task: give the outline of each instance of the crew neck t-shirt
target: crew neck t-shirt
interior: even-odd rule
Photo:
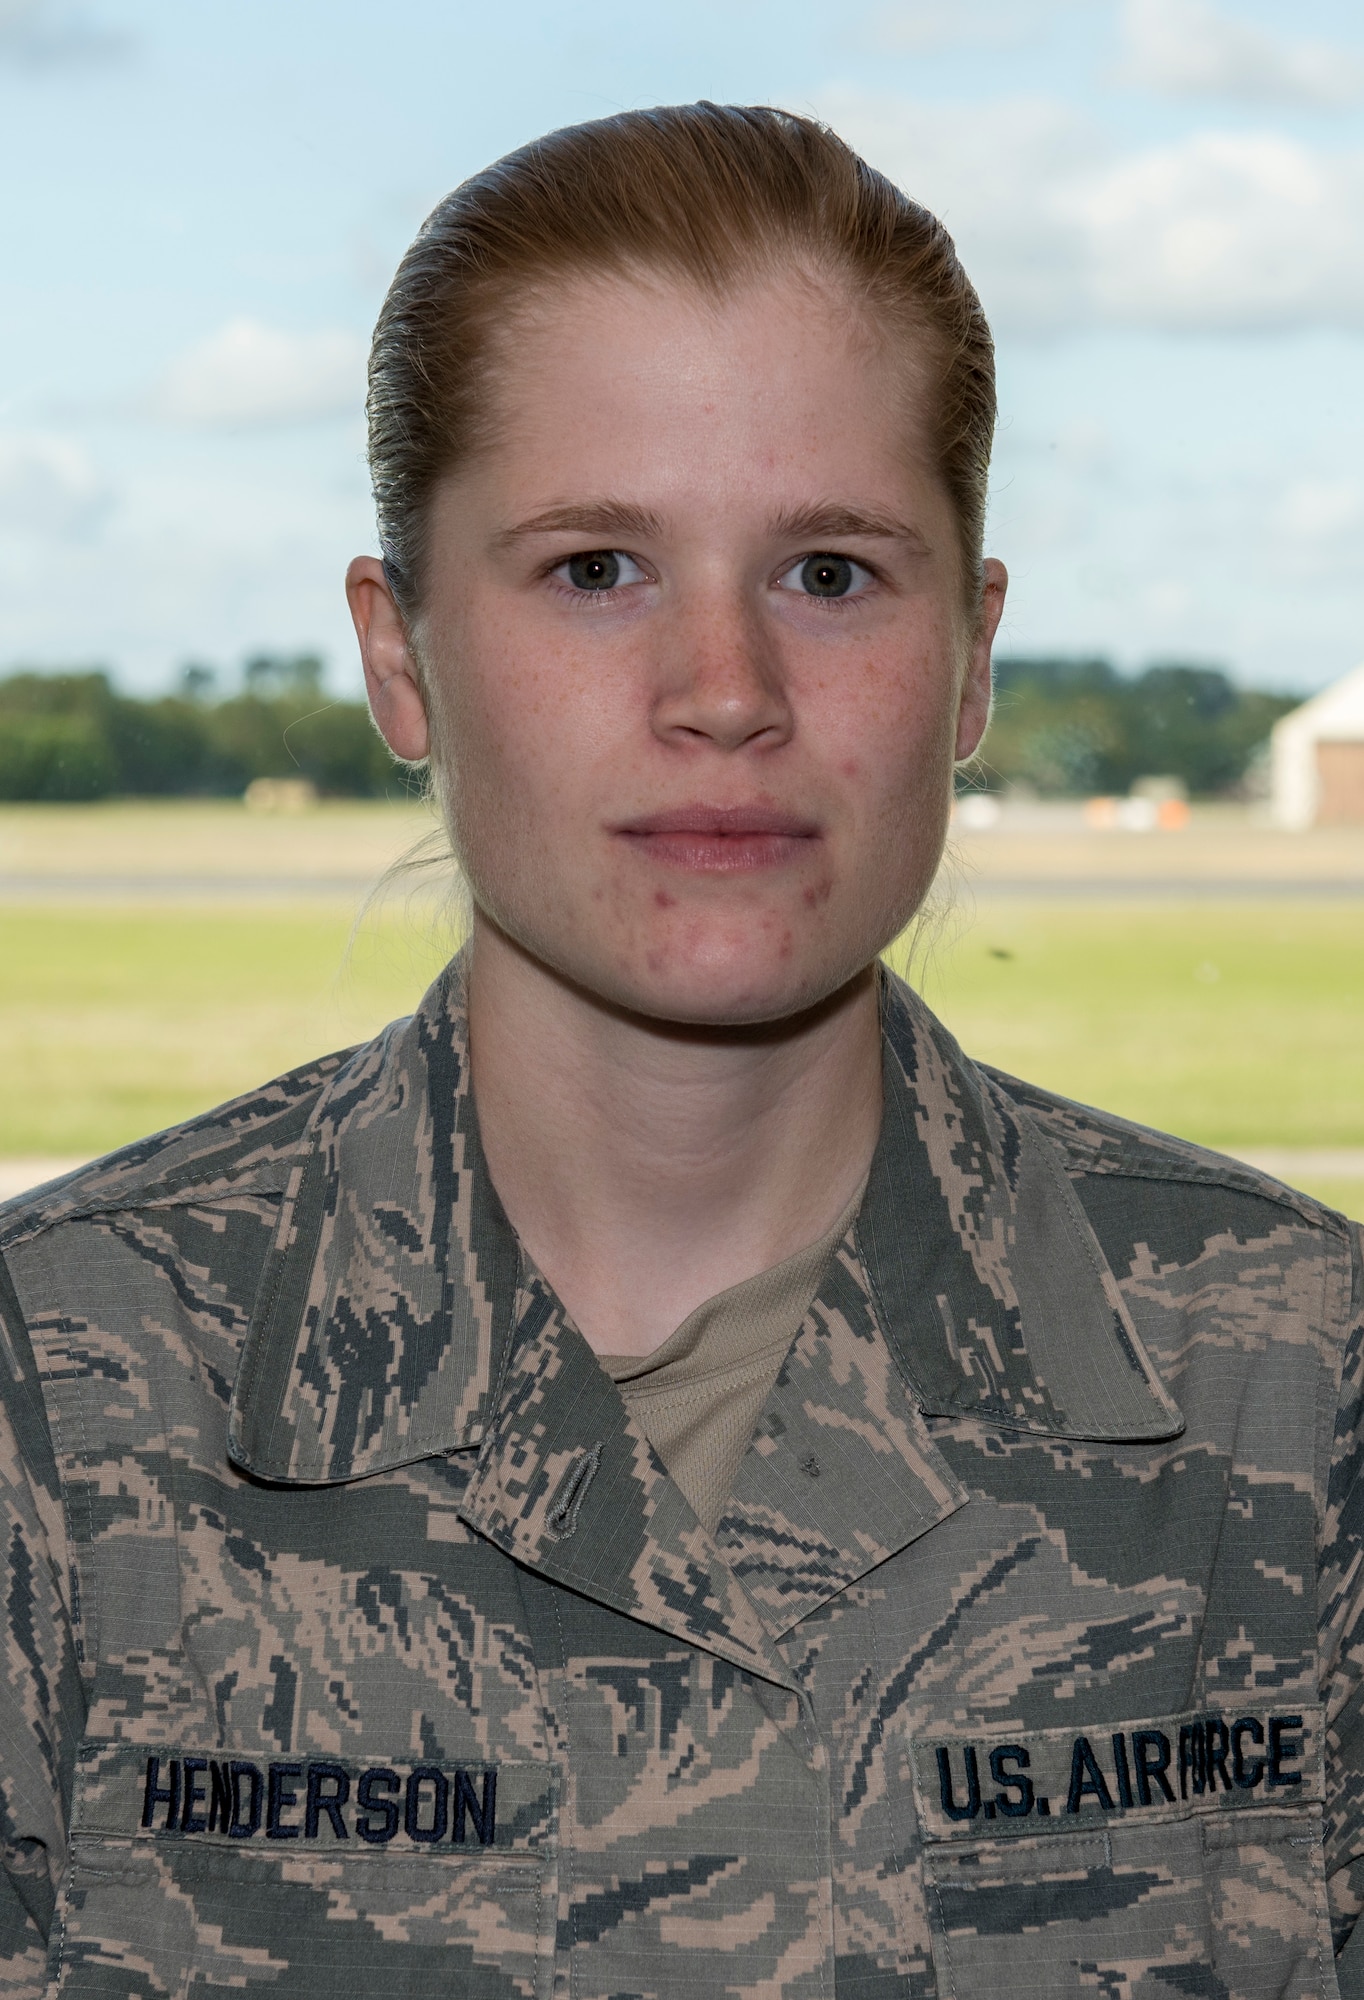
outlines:
[[[718,1294],[697,1307],[661,1345],[647,1356],[599,1355],[601,1366],[613,1378],[627,1407],[708,1532],[716,1530],[758,1418],[829,1263],[859,1209],[866,1181],[825,1235],[777,1265]]]

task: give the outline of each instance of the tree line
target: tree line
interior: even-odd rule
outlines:
[[[185,668],[176,693],[144,699],[117,691],[107,671],[15,672],[0,681],[0,800],[87,801],[113,796],[239,796],[255,778],[307,778],[323,796],[404,796],[418,782],[393,761],[361,701],[328,699],[322,685],[323,663],[313,655],[259,657],[247,662],[241,691],[215,700],[212,675],[206,668]]]
[[[994,789],[1025,783],[1042,796],[1124,795],[1139,778],[1160,776],[1179,779],[1193,797],[1228,796],[1243,789],[1278,717],[1297,706],[1303,697],[1238,687],[1221,668],[1176,662],[1152,664],[1136,675],[1123,675],[1103,658],[1007,658],[996,662],[996,697],[990,725],[977,765],[976,782]]]
[[[108,671],[15,672],[0,680],[0,801],[82,801],[114,796],[237,796],[257,777],[306,777],[323,796],[405,797],[419,781],[394,762],[359,700],[327,699],[319,657],[262,655],[246,663],[241,691],[220,699],[208,668],[187,667],[175,693],[145,699],[118,692]],[[1023,784],[1045,797],[1124,793],[1142,776],[1179,778],[1193,796],[1228,795],[1241,787],[1273,724],[1299,698],[1239,688],[1218,668],[1174,663],[1152,665],[1137,675],[1122,675],[1104,658],[1006,658],[996,663],[997,696],[991,726],[970,780],[993,790]]]

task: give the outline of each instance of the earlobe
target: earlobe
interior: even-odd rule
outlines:
[[[410,763],[426,759],[430,746],[429,722],[410,649],[406,626],[379,558],[359,557],[351,562],[346,575],[346,593],[357,635],[370,707],[377,727],[396,756]]]

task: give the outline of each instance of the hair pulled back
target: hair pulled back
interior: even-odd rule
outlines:
[[[895,339],[916,340],[938,372],[930,404],[939,473],[956,510],[969,595],[978,595],[988,471],[996,414],[993,343],[986,318],[944,226],[821,124],[784,110],[699,104],[627,112],[554,132],[513,152],[456,188],[430,214],[399,267],[377,322],[368,372],[369,457],[385,568],[402,612],[410,622],[420,609],[433,488],[490,436],[490,388],[500,340],[514,340],[515,315],[556,280],[647,272],[682,278],[715,295],[794,262],[847,283]]]

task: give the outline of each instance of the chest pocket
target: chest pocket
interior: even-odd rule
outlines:
[[[939,1989],[945,2000],[1102,1994],[1110,2000],[1168,2000],[1172,1992],[1252,2000],[1296,2000],[1335,1994],[1322,1873],[1322,1711],[1294,1706],[1163,1718],[1084,1736],[1055,1730],[986,1740],[936,1737],[912,1745],[914,1785],[924,1837],[925,1892]]]
[[[418,2000],[465,1990],[501,2000],[545,2000],[552,1988],[558,1789],[553,1766],[523,1761],[468,1770],[434,1762],[264,1758],[89,1742],[82,1747],[73,1812],[68,1871],[52,1940],[61,1999],[173,2000],[208,1987],[289,2000],[327,2000],[376,1985]]]

